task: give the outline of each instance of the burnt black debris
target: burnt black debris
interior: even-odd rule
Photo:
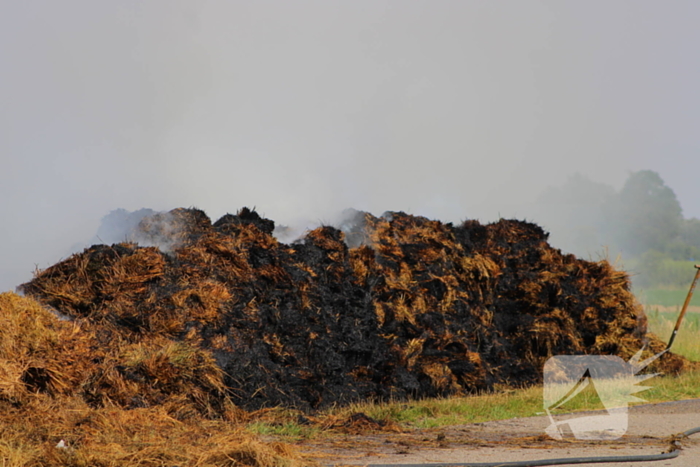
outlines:
[[[440,396],[485,390],[496,384],[518,386],[541,382],[543,362],[554,354],[615,354],[628,359],[647,343],[649,353],[663,350],[663,342],[646,332],[646,317],[630,290],[628,276],[605,261],[590,262],[563,253],[547,244],[547,233],[533,223],[508,219],[484,225],[472,220],[456,225],[391,211],[380,217],[354,210],[341,227],[320,226],[292,244],[281,243],[273,236],[274,222],[245,207],[213,223],[201,209],[179,209],[144,217],[135,229],[150,247],[130,243],[95,245],[43,271],[21,288],[24,293],[81,322],[95,334],[94,348],[127,347],[132,350],[95,357],[95,365],[112,365],[94,373],[82,387],[88,401],[138,407],[156,404],[185,391],[206,412],[216,412],[226,397],[247,410],[280,405],[312,410],[359,400]],[[656,365],[667,373],[680,372],[688,362],[669,353]],[[38,374],[35,385],[45,384]],[[215,383],[220,374],[224,386]]]

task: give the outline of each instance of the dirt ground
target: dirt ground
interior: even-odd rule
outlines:
[[[550,420],[545,416],[522,418],[401,433],[362,435],[338,435],[331,438],[304,442],[300,447],[305,451],[314,453],[320,463],[330,465],[405,464],[436,463],[487,463],[577,457],[612,456],[655,454],[669,451],[673,435],[700,426],[700,399],[685,401],[639,405],[630,408],[627,433],[621,439],[602,441],[583,441],[574,439],[554,440],[543,433]],[[677,458],[668,460],[630,463],[602,463],[577,465],[614,466],[623,465],[646,466],[697,467],[700,463],[700,433],[680,441],[681,453]]]

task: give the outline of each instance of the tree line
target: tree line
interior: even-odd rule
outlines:
[[[631,272],[635,285],[642,287],[685,287],[692,277],[692,262],[700,262],[700,218],[684,218],[681,206],[673,190],[667,186],[659,174],[649,169],[631,173],[619,191],[608,185],[593,181],[581,175],[573,175],[561,186],[547,188],[539,198],[535,212],[536,219],[552,232],[551,242],[556,246],[581,256],[606,255],[613,259],[621,257],[625,268]]]

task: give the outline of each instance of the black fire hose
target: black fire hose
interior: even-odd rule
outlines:
[[[530,467],[594,463],[632,462],[653,461],[672,459],[679,456],[680,451],[675,441],[700,432],[700,426],[686,431],[672,438],[672,448],[670,452],[658,454],[644,455],[618,456],[588,457],[579,457],[508,462],[482,463],[437,463],[415,464],[369,464],[364,467]]]

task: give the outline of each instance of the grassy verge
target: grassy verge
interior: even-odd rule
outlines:
[[[687,286],[682,288],[654,288],[635,290],[635,294],[641,302],[649,306],[676,307],[680,309],[686,298],[692,277],[690,277]],[[700,289],[692,297],[690,306],[700,306]]]
[[[650,402],[661,402],[700,398],[700,371],[692,371],[676,377],[670,376],[661,376],[651,379],[641,384],[648,386],[652,388],[639,394],[640,397]]]
[[[649,331],[655,334],[667,343],[670,338],[683,304],[687,296],[688,290],[676,289],[646,289],[637,291],[637,296],[644,305],[645,312],[647,316]],[[700,291],[693,295],[690,305],[690,311],[686,314],[673,344],[672,351],[695,361],[700,361],[700,314],[696,311],[700,304]]]
[[[426,400],[407,403],[394,403],[378,405],[358,405],[345,410],[361,411],[375,418],[382,419],[386,418],[397,422],[407,428],[428,428],[467,423],[476,423],[493,420],[532,416],[543,412],[542,386],[536,386],[529,388],[476,396]],[[696,398],[700,398],[700,371],[677,376],[659,376],[648,380],[644,384],[653,388],[638,394],[649,402],[661,402]],[[567,407],[572,411],[589,410],[593,407],[591,399],[581,398],[578,402]]]
[[[672,347],[672,351],[694,361],[700,361],[700,313],[687,313],[676,336]],[[678,313],[670,312],[662,312],[652,306],[647,308],[646,312],[648,319],[648,329],[666,342],[669,340],[678,318]]]
[[[395,424],[404,429],[429,429],[453,425],[477,423],[519,417],[533,416],[543,413],[542,385],[529,388],[503,391],[473,396],[431,399],[412,401],[398,401],[378,404],[368,403],[355,404],[341,409],[330,410],[320,415],[312,425],[304,425],[294,422],[291,411],[284,411],[283,419],[274,420],[275,416],[248,424],[248,430],[256,434],[273,435],[292,440],[315,438],[328,433],[322,427],[330,425],[329,420],[347,419],[353,414],[362,413],[374,419]],[[636,395],[648,402],[664,402],[696,398],[700,398],[700,370],[677,376],[658,376],[641,383],[652,388]],[[577,402],[567,405],[567,412],[597,409],[596,402],[593,396],[577,398]]]
[[[404,428],[433,428],[451,425],[470,423],[478,423],[491,420],[495,420],[534,415],[542,409],[542,393],[541,386],[517,390],[512,390],[472,396],[429,399],[407,402],[393,402],[382,404],[372,404],[368,403],[358,404],[342,409],[345,413],[362,412],[373,418],[380,420],[389,420],[397,423]]]

